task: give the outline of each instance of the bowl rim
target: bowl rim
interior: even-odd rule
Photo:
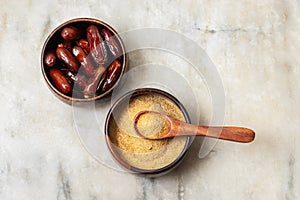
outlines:
[[[83,18],[74,18],[64,22],[59,25],[54,29],[53,29],[47,37],[44,43],[42,48],[40,60],[41,62],[41,70],[45,81],[46,81],[47,85],[54,94],[61,100],[68,103],[77,102],[89,102],[98,100],[110,94],[113,90],[119,83],[127,67],[127,55],[124,43],[122,39],[116,30],[111,26],[107,23],[99,19],[95,18],[81,17]],[[49,42],[52,38],[57,32],[58,31],[69,24],[78,23],[78,22],[91,23],[91,24],[100,25],[105,27],[111,31],[118,40],[120,44],[123,55],[122,69],[120,73],[119,77],[112,87],[108,90],[101,94],[93,97],[87,98],[75,98],[62,93],[52,84],[47,75],[44,63],[44,61],[45,51],[47,47]]]
[[[117,152],[116,153],[111,144],[112,144],[110,137],[109,130],[109,124],[113,113],[116,108],[124,101],[129,98],[134,97],[141,95],[152,93],[161,95],[167,98],[177,105],[183,114],[184,118],[185,118],[186,122],[190,123],[191,121],[187,111],[184,107],[182,103],[175,97],[169,93],[163,90],[154,88],[139,88],[130,91],[124,94],[119,98],[117,99],[108,112],[105,122],[104,130],[106,143],[109,150],[113,158],[124,168],[130,172],[147,175],[155,175],[167,172],[172,169],[173,169],[182,161],[186,154],[193,140],[193,136],[187,136],[187,139],[183,149],[176,159],[167,165],[161,168],[149,170],[150,169],[143,169],[135,167],[129,164],[120,157]]]

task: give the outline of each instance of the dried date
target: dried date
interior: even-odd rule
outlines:
[[[94,73],[94,69],[93,64],[89,57],[82,48],[78,46],[74,46],[72,50],[73,55],[75,56],[80,63],[83,68],[85,72],[88,76],[92,76]]]
[[[118,58],[120,55],[121,57],[120,48],[118,44],[115,39],[116,36],[113,36],[110,31],[106,29],[102,29],[101,33],[104,38],[107,45],[111,53],[114,57],[114,58]]]
[[[44,58],[45,64],[49,67],[53,67],[56,63],[56,55],[54,51],[52,50],[48,52],[47,52],[45,56],[45,60]]]
[[[71,41],[67,40],[65,40],[64,43],[58,44],[58,47],[63,47],[70,51],[72,50],[72,45]]]
[[[68,69],[67,68],[64,68],[60,70],[65,74],[65,76],[69,82],[70,83],[73,85],[74,89],[79,90],[77,91],[82,91],[82,89],[84,89],[86,87],[87,83],[87,79],[84,75],[80,74],[75,75],[75,73],[74,73]]]
[[[66,48],[62,47],[58,47],[56,50],[56,54],[58,58],[62,61],[63,61],[64,65],[65,65],[73,72],[77,72],[79,68],[79,65],[76,59]]]
[[[104,92],[108,90],[110,88],[111,88],[118,78],[120,74],[121,70],[121,63],[117,60],[115,60],[109,67],[107,71],[107,75],[104,83],[101,90]]]
[[[86,53],[88,54],[90,51],[90,47],[88,41],[85,39],[80,39],[78,42],[78,46],[85,50]]]
[[[61,32],[61,37],[65,40],[74,40],[78,39],[82,36],[82,32],[77,28],[73,26],[67,26],[69,27],[65,27]]]
[[[54,69],[50,69],[49,74],[54,84],[58,90],[65,94],[69,93],[72,89],[72,87],[70,83],[68,82],[66,78],[60,70],[53,68]]]
[[[106,70],[106,68],[102,66],[99,66],[96,70],[93,76],[89,79],[87,84],[83,91],[85,99],[86,98],[88,98],[94,95],[95,95],[97,89],[101,83],[105,76]]]
[[[107,60],[107,52],[104,41],[103,41],[102,37],[99,32],[98,28],[94,25],[92,25],[88,27],[86,31],[87,31],[87,39],[90,46],[90,52],[95,62],[99,65],[103,65]]]

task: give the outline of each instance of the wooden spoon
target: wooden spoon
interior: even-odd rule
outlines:
[[[134,128],[137,134],[144,138],[149,139],[162,139],[171,138],[179,136],[205,136],[220,139],[232,141],[237,142],[247,143],[253,141],[255,137],[255,132],[251,129],[240,127],[235,127],[227,126],[223,127],[211,126],[199,126],[191,124],[178,120],[159,112],[151,111],[142,111],[136,114],[134,120]],[[140,124],[143,119],[141,118],[149,117],[151,114],[151,118],[148,118],[148,125],[143,128]],[[164,125],[159,128],[156,128],[156,132],[152,132],[151,126],[159,127],[162,123]],[[156,123],[159,122],[159,124]]]

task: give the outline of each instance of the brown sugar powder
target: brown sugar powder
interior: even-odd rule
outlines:
[[[124,103],[114,112],[113,117],[109,125],[110,138],[114,146],[114,150],[117,151],[121,159],[132,166],[137,168],[149,170],[158,169],[166,166],[176,160],[183,150],[187,141],[187,137],[178,137],[170,139],[156,140],[151,140],[142,138],[136,134],[133,124],[133,120],[136,114],[141,111],[147,110],[161,112],[174,118],[185,121],[183,114],[178,106],[174,102],[163,96],[158,94],[143,94],[131,98],[129,102]]]
[[[136,124],[136,128],[139,133],[140,134],[145,137],[148,138],[152,139],[159,138],[167,133],[168,133],[169,129],[168,128],[169,124],[167,120],[164,116],[159,113],[146,112],[139,116],[139,117]]]

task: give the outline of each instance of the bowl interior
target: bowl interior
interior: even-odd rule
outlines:
[[[126,68],[126,54],[124,45],[122,40],[117,33],[111,26],[104,22],[97,19],[87,18],[76,18],[78,19],[73,19],[66,22],[62,24],[52,31],[45,41],[42,51],[41,56],[41,64],[42,72],[47,84],[50,88],[55,94],[57,96],[62,100],[68,103],[73,102],[79,102],[92,101],[97,100],[110,94],[119,82]],[[94,25],[98,27],[98,29],[108,29],[114,36],[121,49],[122,54],[119,59],[121,63],[121,68],[122,66],[121,72],[117,80],[113,86],[108,90],[103,93],[94,96],[89,98],[83,98],[73,97],[73,91],[69,94],[64,94],[57,89],[53,84],[47,72],[48,68],[45,64],[44,61],[45,54],[50,50],[55,50],[58,44],[63,43],[64,39],[60,36],[62,29],[68,26],[74,26],[81,30],[85,30],[89,25]]]
[[[116,150],[116,145],[112,141],[111,131],[110,124],[118,114],[123,105],[128,105],[129,101],[139,96],[148,95],[157,95],[167,99],[174,103],[180,110],[186,122],[190,122],[190,120],[187,112],[183,106],[175,97],[164,91],[158,89],[148,88],[144,88],[135,90],[129,92],[124,95],[115,102],[109,112],[106,119],[105,126],[106,141],[108,148],[115,160],[122,166],[130,172],[144,174],[158,174],[166,172],[171,169],[178,165],[185,155],[187,150],[190,145],[192,140],[191,137],[186,137],[185,144],[177,158],[170,163],[162,167],[154,169],[145,169],[137,167],[130,165],[127,161],[123,159],[118,150]]]

